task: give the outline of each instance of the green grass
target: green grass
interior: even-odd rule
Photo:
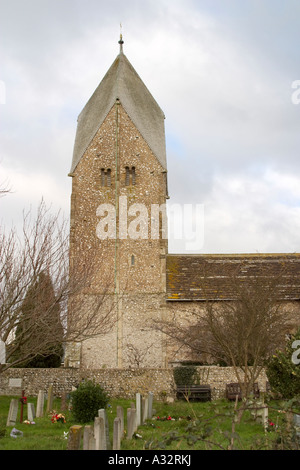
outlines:
[[[231,439],[233,404],[223,400],[215,402],[203,403],[189,403],[182,401],[177,401],[172,404],[154,402],[155,413],[153,419],[149,420],[137,430],[137,436],[130,440],[125,437],[122,441],[122,450],[139,450],[146,449],[157,450],[161,449],[172,450],[227,449]],[[20,406],[15,428],[23,432],[23,437],[13,438],[9,436],[13,427],[6,427],[6,422],[11,399],[16,397],[0,396],[0,450],[66,450],[68,441],[64,437],[64,432],[68,432],[70,426],[78,423],[74,422],[71,411],[65,411],[66,423],[51,423],[51,415],[35,419],[35,424],[28,425],[20,422]],[[249,449],[270,448],[270,442],[278,436],[271,427],[269,432],[265,433],[262,426],[254,421],[249,412],[246,411],[240,424],[235,423],[235,448],[244,450]],[[124,407],[125,425],[126,430],[126,411],[130,406],[130,400],[117,399],[111,400],[107,410],[111,441],[112,441],[113,420],[116,416],[116,407],[119,405]],[[270,410],[269,417],[274,423],[278,422],[280,428],[282,416],[276,411]],[[60,413],[60,399],[54,399],[53,409]],[[28,397],[28,402],[34,403],[36,408],[36,398]],[[27,412],[25,404],[23,418],[27,420]],[[281,408],[276,403],[274,407]]]

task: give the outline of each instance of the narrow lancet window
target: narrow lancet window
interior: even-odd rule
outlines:
[[[111,170],[109,169],[106,170],[102,168],[101,171],[101,186],[104,187],[110,187],[111,185]]]
[[[126,186],[135,185],[136,183],[136,174],[135,167],[129,168],[128,166],[126,167],[125,168],[125,184]]]

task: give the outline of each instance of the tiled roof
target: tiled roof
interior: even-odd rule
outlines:
[[[116,101],[118,99],[133,122],[165,170],[166,168],[166,157],[164,121],[165,117],[163,112],[123,52],[120,52],[95,91],[79,115],[71,169],[70,173],[72,174],[87,148],[96,134],[107,115]]]
[[[250,283],[250,279],[264,279],[269,278],[278,279],[278,291],[280,298],[290,300],[300,300],[300,254],[277,254],[205,255],[176,255],[168,254],[167,259],[166,271],[167,281],[167,299],[175,301],[230,300],[234,298],[234,279],[242,283]]]

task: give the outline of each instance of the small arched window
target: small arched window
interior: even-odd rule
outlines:
[[[127,165],[125,168],[125,184],[126,186],[135,185],[136,183],[136,171],[135,167],[129,168]]]
[[[106,169],[102,168],[101,171],[101,186],[104,187],[110,187],[111,185],[111,169],[104,170]]]
[[[133,254],[131,257],[131,266],[134,266],[135,264],[135,257]]]

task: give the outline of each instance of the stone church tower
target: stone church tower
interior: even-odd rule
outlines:
[[[166,225],[167,173],[164,121],[164,114],[136,72],[123,52],[123,41],[121,36],[119,54],[95,91],[79,115],[71,171],[72,180],[70,243],[70,265],[73,272],[94,267],[92,279],[80,300],[80,318],[85,318],[92,310],[92,301],[99,300],[99,306],[91,316],[108,316],[111,320],[110,329],[103,328],[102,334],[96,333],[76,343],[76,349],[66,353],[70,364],[88,368],[142,366],[165,367],[165,356],[164,343],[160,335],[150,328],[154,321],[163,317],[165,308],[167,240]],[[73,308],[71,303],[70,316]]]

